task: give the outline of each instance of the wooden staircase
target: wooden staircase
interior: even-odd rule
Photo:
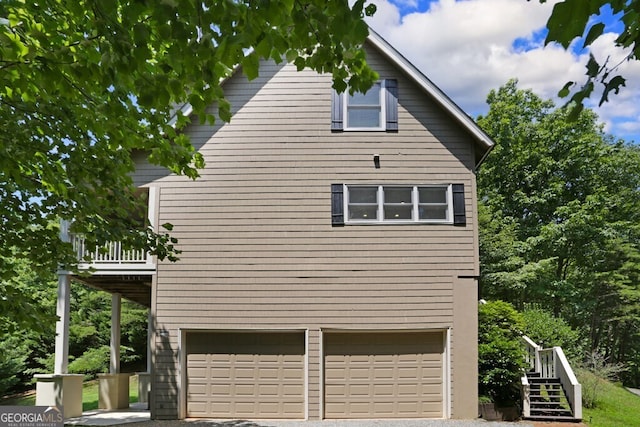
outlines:
[[[567,398],[559,378],[541,378],[539,373],[527,373],[530,386],[530,392],[529,396],[530,402],[530,414],[525,418],[534,421],[557,421],[575,422],[579,421],[575,417]]]
[[[582,404],[581,387],[560,347],[546,348],[540,347],[528,337],[522,336],[526,351],[525,358],[529,365],[529,370],[522,378],[522,411],[524,420],[566,422],[579,422],[582,418]]]

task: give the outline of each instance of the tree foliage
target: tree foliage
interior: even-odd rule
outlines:
[[[523,333],[530,338],[537,344],[545,348],[550,348],[556,346],[561,347],[566,356],[572,361],[581,362],[584,355],[585,346],[578,330],[571,327],[564,319],[555,316],[549,311],[542,308],[534,308],[528,307],[522,312],[524,327]]]
[[[175,259],[173,244],[164,230],[147,228],[132,234],[131,214],[140,203],[130,176],[134,167],[131,156],[135,152],[145,152],[152,163],[166,167],[174,173],[196,178],[204,160],[181,130],[190,120],[174,108],[189,102],[200,121],[230,120],[230,109],[220,84],[238,68],[251,79],[257,77],[260,59],[294,62],[298,69],[308,68],[333,75],[336,89],[366,90],[378,76],[366,64],[362,47],[369,29],[362,19],[376,10],[374,5],[358,0],[349,5],[346,0],[185,1],[165,0],[154,2],[119,0],[50,0],[38,1],[8,0],[0,2],[0,195],[0,279],[3,283],[2,295],[15,301],[26,301],[17,288],[8,282],[15,274],[13,259],[28,259],[32,268],[42,273],[56,270],[57,263],[71,265],[76,261],[69,245],[58,241],[58,218],[72,221],[72,232],[85,233],[90,245],[114,240],[150,250],[161,258]],[[215,114],[206,108],[216,106]]]
[[[559,42],[566,50],[576,38],[582,38],[582,48],[586,48],[603,35],[607,25],[615,24],[621,28],[614,42],[615,47],[627,49],[625,60],[640,60],[640,0],[564,0],[555,4],[551,15],[546,25],[548,32],[545,43]],[[584,100],[592,95],[597,85],[601,86],[602,92],[599,102],[600,106],[609,100],[610,93],[618,93],[625,84],[625,78],[616,71],[621,63],[609,63],[610,58],[597,58],[591,53],[586,68],[586,80],[582,83],[568,82],[560,92],[560,96],[567,97],[571,94],[570,100],[575,103],[570,112],[569,119],[575,119],[583,109]],[[546,0],[539,0],[544,4]]]
[[[26,368],[26,362],[29,355],[26,343],[20,335],[10,335],[0,342],[0,396],[5,396],[15,389],[16,386],[20,384],[21,380],[20,375]]]
[[[497,143],[478,175],[480,205],[480,245],[482,269],[481,282],[483,297],[505,299],[521,309],[528,303],[537,304],[565,320],[588,340],[588,351],[597,350],[613,363],[621,361],[637,362],[640,336],[640,147],[617,141],[604,133],[592,110],[585,109],[572,121],[566,108],[556,108],[551,101],[542,100],[530,91],[519,90],[514,80],[487,96],[491,110],[477,121]]]

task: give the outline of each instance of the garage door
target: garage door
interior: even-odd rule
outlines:
[[[443,414],[443,359],[444,341],[442,332],[431,333],[328,333],[324,335],[325,418],[441,418]]]
[[[186,338],[187,348],[187,417],[236,418],[304,418],[304,391],[305,387],[304,374],[304,363],[305,342],[304,333],[188,333]]]

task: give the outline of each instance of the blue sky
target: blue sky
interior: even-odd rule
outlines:
[[[541,97],[553,99],[559,106],[565,102],[555,96],[567,81],[583,82],[586,62],[590,51],[600,62],[610,56],[610,63],[618,63],[625,53],[613,46],[616,27],[610,13],[606,19],[610,24],[605,35],[587,50],[581,50],[582,43],[575,41],[567,52],[559,45],[544,45],[545,24],[556,1],[550,0],[543,4],[536,0],[372,0],[379,10],[369,21],[371,27],[393,45],[461,107],[469,114],[474,117],[487,111],[486,97],[491,89],[496,89],[512,78],[518,78],[520,88],[531,89]],[[598,108],[596,96],[588,105],[597,112],[607,132],[619,138],[640,143],[640,62],[634,61],[621,64],[620,72],[627,80],[627,86],[617,95],[610,96],[610,102]]]

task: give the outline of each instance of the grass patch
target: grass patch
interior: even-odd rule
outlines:
[[[83,411],[98,410],[99,402],[99,391],[98,380],[91,380],[83,382],[83,390],[82,394],[83,402]],[[0,405],[31,406],[35,406],[35,389],[33,390],[4,400],[0,402]],[[129,377],[129,402],[133,403],[138,401],[138,378],[136,374]]]
[[[0,405],[5,406],[35,406],[35,390],[31,390],[33,391],[29,391],[0,400]]]
[[[638,419],[640,412],[640,397],[630,392],[620,385],[605,381],[599,384],[598,396],[594,408],[583,408],[583,420],[589,427],[613,427],[638,425]]]
[[[87,381],[83,383],[83,411],[98,410],[99,402],[99,389],[97,380],[93,380],[91,381]],[[129,403],[138,402],[138,378],[136,374],[129,377]]]

